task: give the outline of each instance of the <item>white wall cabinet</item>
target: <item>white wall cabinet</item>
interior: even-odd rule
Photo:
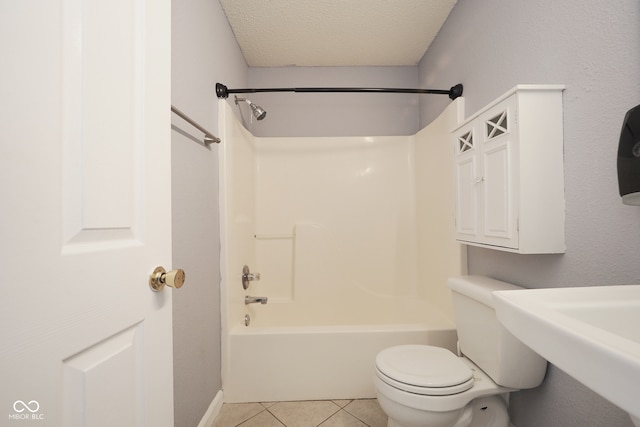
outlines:
[[[565,253],[564,224],[565,215],[563,161],[562,85],[518,85],[472,116],[453,131],[456,157],[456,239],[462,243],[524,254]]]

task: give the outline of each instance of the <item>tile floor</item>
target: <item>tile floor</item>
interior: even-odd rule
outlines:
[[[359,399],[354,400],[299,401],[293,402],[242,403],[234,404],[224,404],[219,414],[210,427],[306,427],[387,427],[387,417],[380,408],[376,399]]]

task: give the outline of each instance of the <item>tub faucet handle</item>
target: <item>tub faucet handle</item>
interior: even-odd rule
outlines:
[[[246,265],[243,266],[242,277],[242,281],[243,289],[247,289],[248,288],[251,281],[255,281],[260,280],[260,273],[251,273],[249,267]]]

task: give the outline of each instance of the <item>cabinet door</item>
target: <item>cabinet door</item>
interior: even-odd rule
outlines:
[[[476,241],[478,238],[478,228],[479,200],[478,176],[479,176],[477,157],[477,151],[475,145],[474,127],[463,128],[455,137],[456,151],[456,231],[457,239],[465,241]]]
[[[483,236],[483,243],[513,248],[518,248],[517,217],[517,175],[514,169],[516,164],[514,156],[517,144],[517,132],[514,132],[514,104],[510,98],[507,103],[502,103],[482,116],[483,134],[482,154],[483,214],[482,230]]]
[[[510,160],[511,142],[508,138],[500,138],[500,140],[485,145],[483,152],[483,164],[484,206],[483,231],[486,243],[517,248],[517,243],[513,240],[518,238],[514,227],[514,213],[511,209],[513,193],[510,181],[510,170],[511,164]]]

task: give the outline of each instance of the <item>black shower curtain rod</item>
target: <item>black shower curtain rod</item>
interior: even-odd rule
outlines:
[[[228,98],[229,94],[242,93],[277,92],[329,93],[331,92],[340,93],[352,92],[357,93],[404,93],[427,94],[440,94],[447,95],[453,100],[462,95],[463,91],[463,84],[458,84],[452,87],[448,90],[426,89],[385,88],[349,88],[345,87],[341,88],[318,87],[308,88],[271,88],[249,89],[229,89],[224,84],[216,83],[216,94],[218,98]]]

